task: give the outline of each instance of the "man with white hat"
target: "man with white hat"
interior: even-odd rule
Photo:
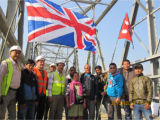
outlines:
[[[59,119],[61,120],[62,118],[63,109],[64,105],[64,100],[65,84],[65,79],[64,68],[65,64],[63,62],[59,62],[58,64],[57,62],[57,70],[52,74],[49,76],[48,87],[49,98],[50,106],[50,110],[49,119],[53,119],[58,120],[56,119],[60,120]]]
[[[44,119],[47,119],[48,118],[48,114],[50,106],[50,104],[48,100],[48,88],[46,91],[46,104],[45,108]],[[56,65],[57,64],[54,63],[50,64],[49,69],[50,72],[48,74],[48,79],[50,75],[54,73],[53,72],[57,71],[56,70]]]
[[[44,71],[45,59],[43,56],[37,56],[35,62],[36,60],[36,68],[35,66],[34,71],[37,77],[38,89],[39,96],[38,101],[39,104],[38,104],[36,112],[37,113],[36,115],[36,119],[42,119],[44,114],[45,104],[44,104],[46,101],[46,91],[48,78],[47,80],[47,73],[45,69]]]
[[[8,110],[8,119],[16,119],[16,96],[17,90],[20,86],[21,76],[22,65],[18,62],[19,57],[20,59],[21,52],[21,48],[19,46],[15,45],[11,47],[9,51],[9,58],[3,61],[2,62],[0,66],[0,119],[5,119],[5,115],[7,108]]]

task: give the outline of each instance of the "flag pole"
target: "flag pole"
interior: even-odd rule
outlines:
[[[118,42],[118,38],[117,40],[114,48],[113,56],[112,54],[111,64],[112,63],[114,58],[117,46]]]

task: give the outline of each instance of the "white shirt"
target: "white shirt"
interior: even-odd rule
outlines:
[[[12,79],[10,84],[10,88],[17,89],[20,87],[21,75],[22,65],[20,63],[16,63],[16,62],[11,59],[13,58],[8,58],[10,59],[13,66],[13,72]],[[2,62],[0,66],[0,96],[1,94],[1,84],[2,80],[5,75],[7,71],[7,64],[5,60],[3,61]]]

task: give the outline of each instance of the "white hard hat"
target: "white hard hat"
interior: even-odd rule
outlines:
[[[64,61],[60,61],[56,63],[58,67],[58,64],[62,64],[60,63],[64,64],[65,67],[65,62]]]
[[[40,60],[44,60],[46,59],[42,56],[37,56],[35,60],[36,62]]]
[[[51,65],[50,63],[50,68],[52,66],[56,66],[55,62],[54,64],[53,62]]]
[[[15,45],[13,46],[9,49],[10,52],[16,50],[22,51],[20,47],[21,46]]]

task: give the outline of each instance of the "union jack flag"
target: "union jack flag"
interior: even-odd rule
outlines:
[[[95,52],[96,48],[96,41],[95,43],[96,37],[96,30],[95,25],[92,19],[89,18],[76,12],[74,12],[68,9],[54,3],[48,0],[26,0],[27,11],[28,15],[28,41],[31,42],[45,42],[59,44],[68,46],[73,47],[78,49],[82,49]]]

